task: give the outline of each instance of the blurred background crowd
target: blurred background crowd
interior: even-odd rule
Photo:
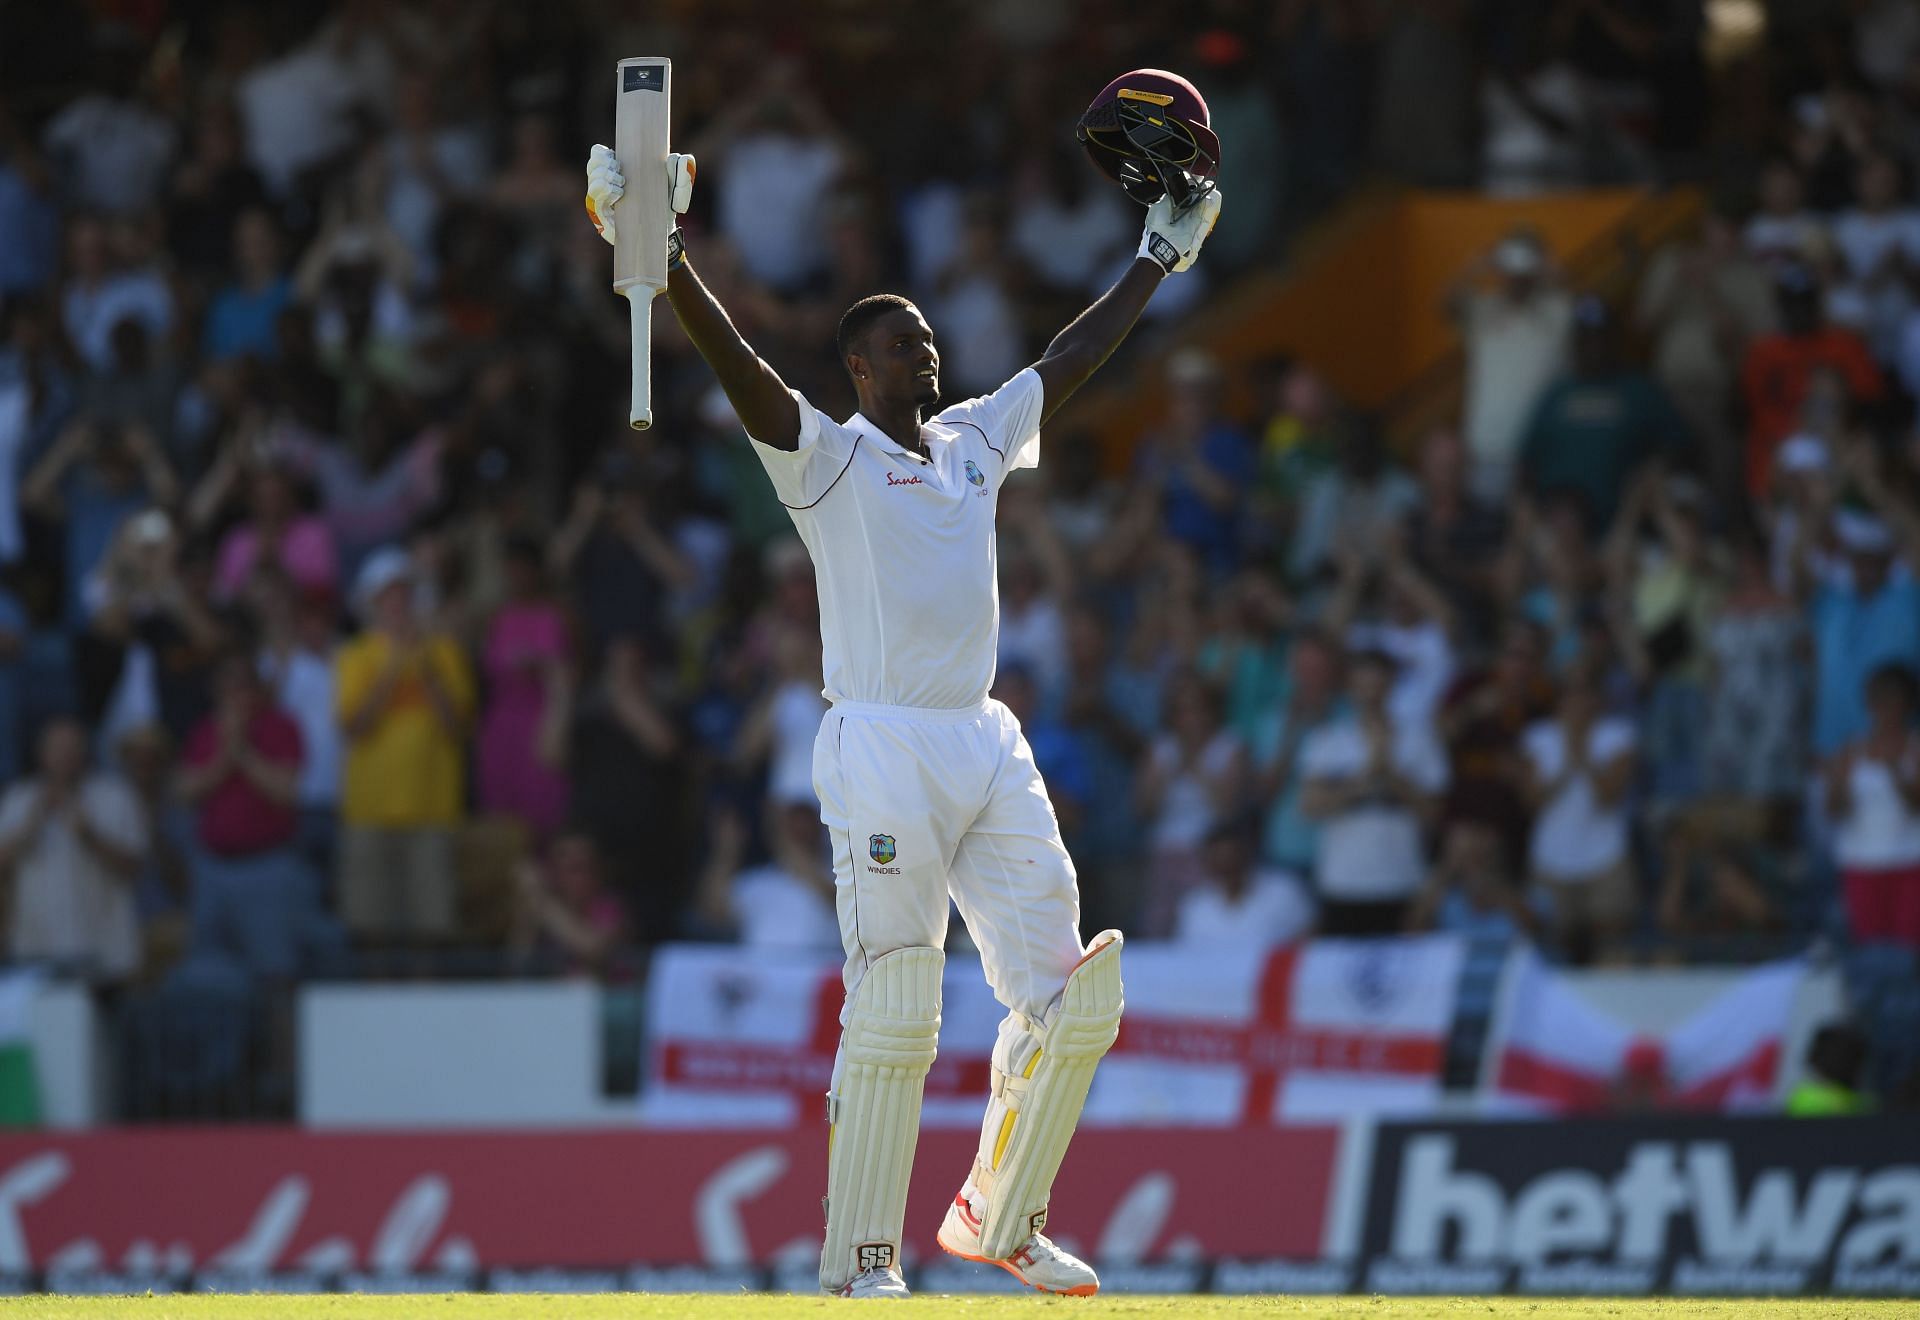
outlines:
[[[583,973],[630,980],[662,940],[838,946],[829,863],[809,775],[822,681],[812,570],[729,408],[664,311],[655,318],[656,429],[625,430],[627,322],[580,198],[586,146],[610,133],[609,68],[635,50],[675,56],[676,146],[701,158],[688,250],[752,344],[828,412],[853,406],[829,343],[844,305],[879,288],[910,293],[936,328],[955,398],[1000,384],[1131,259],[1140,215],[1079,156],[1070,125],[1112,71],[1149,63],[1187,72],[1210,98],[1229,204],[1196,272],[1169,282],[1111,373],[1165,373],[1169,403],[1130,452],[1063,417],[1040,468],[1003,492],[1001,697],[1022,717],[1081,874],[1085,925],[1200,945],[1436,929],[1535,942],[1569,962],[1761,958],[1821,941],[1920,950],[1920,432],[1920,7],[1905,0],[1775,0],[1751,48],[1716,63],[1711,18],[1759,31],[1758,0],[1291,0],[1136,7],[1103,0],[889,10],[849,1],[784,24],[753,4],[312,0],[266,6],[190,0],[4,1],[0,9],[0,842],[9,955],[64,966],[130,1003],[173,977]],[[1304,360],[1269,360],[1242,378],[1181,340],[1208,304],[1364,182],[1520,194],[1600,183],[1701,183],[1715,200],[1697,234],[1637,258],[1629,297],[1578,296],[1537,234],[1518,229],[1463,273],[1450,304],[1465,345],[1460,415],[1399,444]]]

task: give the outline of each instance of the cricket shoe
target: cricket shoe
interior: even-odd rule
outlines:
[[[910,1292],[898,1268],[877,1268],[864,1271],[856,1275],[838,1290],[836,1296],[857,1299],[906,1299],[910,1297]]]
[[[1006,1259],[993,1259],[983,1254],[980,1234],[982,1221],[964,1189],[950,1206],[937,1235],[938,1245],[950,1254],[963,1259],[997,1265],[1028,1286],[1045,1293],[1073,1296],[1092,1296],[1099,1291],[1098,1275],[1089,1265],[1058,1247],[1043,1234],[1035,1232]]]

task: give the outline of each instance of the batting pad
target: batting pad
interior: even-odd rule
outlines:
[[[872,962],[854,992],[829,1101],[830,1131],[826,1237],[820,1265],[821,1287],[835,1292],[865,1269],[897,1267],[911,1165],[917,1139],[925,1078],[937,1051],[944,953],[933,947],[912,947],[887,953]]]
[[[1014,1013],[1002,1025],[993,1056],[993,1085],[972,1176],[973,1187],[987,1200],[981,1227],[982,1255],[991,1260],[1005,1260],[1031,1235],[1044,1228],[1051,1188],[1082,1111],[1097,1064],[1116,1040],[1124,1003],[1120,964],[1123,936],[1115,929],[1096,936],[1092,950],[1071,973],[1062,994],[1040,1024]]]

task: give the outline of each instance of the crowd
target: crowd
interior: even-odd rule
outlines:
[[[1621,0],[1211,3],[1198,24],[1096,2],[924,14],[873,57],[874,12],[848,5],[804,36],[610,6],[338,2],[303,5],[10,6],[0,80],[0,868],[8,872],[7,951],[120,986],[212,958],[280,983],[344,959],[413,968],[422,949],[484,945],[518,968],[630,974],[634,952],[670,938],[838,945],[810,755],[823,704],[812,570],[726,402],[667,316],[656,318],[657,428],[625,432],[626,324],[579,196],[586,144],[607,133],[611,61],[640,49],[676,55],[677,143],[703,162],[688,248],[751,342],[823,408],[851,407],[827,344],[852,297],[896,286],[926,307],[955,397],[998,385],[1128,261],[1139,217],[1077,157],[1067,126],[1112,69],[1160,62],[1189,70],[1210,95],[1231,198],[1199,269],[1165,285],[1122,370],[1166,371],[1170,403],[1123,465],[1070,423],[1048,435],[1046,464],[1003,492],[1000,697],[1021,716],[1082,877],[1085,926],[1202,945],[1431,928],[1537,940],[1560,958],[1697,957],[1827,934],[1920,947],[1920,455],[1910,401],[1920,389],[1920,20],[1909,3],[1856,3],[1841,24],[1779,4],[1773,44],[1722,76],[1771,95],[1769,114],[1711,120],[1701,6]],[[1401,453],[1306,360],[1263,363],[1244,416],[1221,364],[1200,350],[1163,351],[1167,329],[1365,173],[1511,193],[1581,182],[1727,173],[1754,183],[1644,265],[1626,301],[1575,296],[1537,236],[1520,229],[1465,272],[1450,302],[1466,349],[1463,411]]]

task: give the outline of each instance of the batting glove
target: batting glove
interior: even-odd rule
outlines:
[[[625,179],[613,151],[605,145],[596,144],[592,147],[586,173],[587,185],[585,208],[597,231],[606,242],[614,244],[616,236],[612,210],[624,194]]]
[[[1186,271],[1194,262],[1205,240],[1217,221],[1221,205],[1221,191],[1215,186],[1200,200],[1177,212],[1170,198],[1164,194],[1149,207],[1139,255],[1154,261],[1168,274]]]

